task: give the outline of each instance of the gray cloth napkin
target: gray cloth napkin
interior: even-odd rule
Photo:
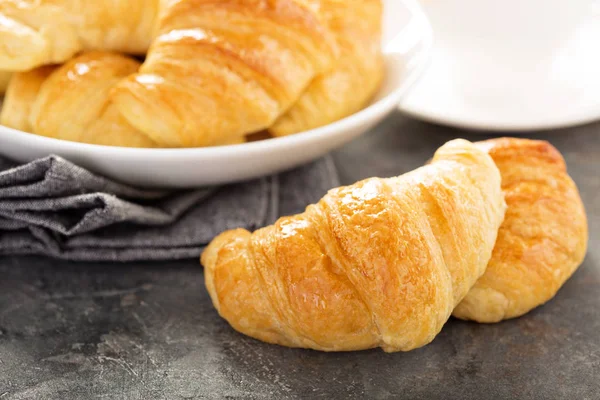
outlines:
[[[238,184],[185,191],[169,192],[137,189],[100,177],[55,155],[20,166],[0,156],[0,254],[40,254],[69,260],[99,261],[165,260],[199,257],[201,250],[215,236],[225,230],[240,227],[253,230],[274,222],[278,216],[301,212],[308,204],[316,202],[329,189],[340,184],[332,161],[329,157],[285,173]]]

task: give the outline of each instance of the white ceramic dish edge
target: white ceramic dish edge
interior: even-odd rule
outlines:
[[[0,153],[21,162],[25,162],[52,154],[58,155],[86,168],[122,182],[142,187],[184,188],[227,183],[249,179],[282,171],[313,160],[342,145],[370,129],[396,107],[401,99],[420,76],[428,62],[432,43],[432,31],[418,3],[413,0],[386,0],[386,24],[384,28],[384,51],[386,58],[387,75],[382,94],[367,108],[351,116],[326,126],[286,137],[237,145],[206,148],[174,149],[141,149],[91,145],[48,138],[0,126]],[[406,23],[397,22],[396,18],[403,18]]]
[[[432,62],[410,94],[402,99],[400,108],[404,113],[427,121],[486,133],[500,131],[515,134],[580,125],[600,119],[600,57],[596,51],[600,37],[600,3],[596,0],[580,0],[567,6],[559,0],[544,0],[492,2],[473,0],[455,0],[451,2],[435,1],[422,3],[437,38],[432,51]]]

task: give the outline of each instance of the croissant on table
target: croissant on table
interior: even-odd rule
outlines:
[[[95,1],[73,0],[1,0],[0,6],[0,70],[25,71],[47,64],[62,63],[67,61],[79,52],[86,50],[108,50],[136,54],[145,54],[155,34],[161,0],[111,0]]]
[[[453,313],[455,317],[482,322],[497,322],[501,320],[520,316],[551,299],[582,262],[586,252],[588,237],[586,214],[576,186],[567,173],[564,159],[558,151],[547,142],[522,139],[509,139],[503,138],[476,143],[477,147],[489,153],[499,169],[502,177],[502,185],[508,206],[504,222],[500,228],[492,257],[484,275],[479,279]]]
[[[271,343],[330,351],[364,349],[379,346],[387,351],[408,350],[424,345],[433,338],[447,318],[447,305],[454,303],[453,316],[483,322],[494,322],[520,316],[551,299],[582,262],[586,252],[588,235],[586,214],[576,186],[567,173],[565,163],[559,152],[547,142],[522,139],[502,138],[472,144],[461,140],[452,141],[440,148],[430,165],[396,178],[367,180],[345,188],[334,189],[317,205],[309,206],[304,214],[280,219],[275,225],[250,233],[244,230],[227,231],[215,239],[202,254],[207,289],[219,313],[239,332]],[[438,275],[439,269],[447,270],[447,276]],[[497,186],[501,177],[503,195]],[[436,248],[442,257],[435,257]],[[437,297],[446,294],[442,301]]]
[[[505,210],[499,171],[489,155],[466,140],[454,140],[441,147],[436,153],[431,164],[401,176],[387,179],[373,178],[352,185],[331,190],[318,204],[309,206],[303,214],[280,218],[276,224],[251,233],[242,229],[225,232],[213,240],[202,255],[207,289],[218,312],[239,332],[270,343],[329,351],[345,351],[380,347],[389,352],[410,350],[427,344],[437,335],[455,307],[484,272],[491,255]]]

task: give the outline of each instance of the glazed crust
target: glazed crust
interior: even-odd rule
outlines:
[[[90,52],[77,57],[64,64],[49,76],[42,86],[34,103],[30,117],[30,122],[36,134],[66,140],[94,144],[129,147],[157,147],[154,142],[131,126],[120,114],[109,98],[109,91],[118,81],[138,70],[140,64],[134,59],[113,53],[99,52]]]
[[[79,52],[86,50],[106,50],[137,54],[145,54],[155,34],[160,0],[108,0],[98,1],[76,0],[2,0],[0,6],[0,69],[11,71],[26,71],[46,64],[63,63]]]
[[[140,65],[135,59],[113,53],[97,51],[85,53],[60,66],[43,66],[30,71],[13,73],[0,115],[0,123],[12,128],[53,138],[92,144],[127,147],[159,147],[154,141],[130,125],[111,101],[109,95],[110,89],[123,78],[137,71]],[[246,138],[242,137],[217,144],[222,145],[244,143]]]
[[[276,121],[269,131],[275,136],[284,136],[323,126],[359,111],[374,95],[380,86],[384,73],[384,63],[381,48],[382,8],[381,0],[355,0],[350,7],[345,0],[321,0],[324,11],[324,18],[330,30],[334,33],[340,52],[340,56],[335,68],[317,77],[290,110]]]
[[[103,52],[90,52],[76,57],[60,67],[45,66],[31,71],[15,73],[10,83],[0,118],[3,125],[53,138],[85,143],[129,147],[157,147],[154,142],[131,126],[119,113],[115,106],[110,101],[108,92],[120,79],[134,72],[140,67],[136,60],[118,54]]]
[[[454,308],[484,271],[489,260],[505,208],[498,171],[490,157],[467,141],[455,139],[436,151],[432,164],[395,178],[386,179],[372,178],[352,185],[331,190],[318,204],[309,206],[304,214],[282,218],[274,225],[251,233],[244,230],[228,231],[215,238],[202,255],[207,289],[219,313],[238,331],[270,343],[329,351],[346,351],[380,347],[387,351],[411,350],[429,343],[438,333]]]
[[[8,84],[2,107],[0,114],[0,123],[9,127],[27,132],[32,132],[33,130],[29,120],[33,104],[43,83],[56,68],[55,66],[44,66],[25,72],[14,73]]]
[[[243,142],[245,136],[271,128],[271,135],[283,136],[327,124],[360,110],[375,93],[383,77],[383,59],[381,51],[382,0],[362,0],[350,3],[340,0],[152,0],[87,2],[80,0],[7,0],[0,3],[0,69],[11,71],[27,71],[46,64],[60,64],[85,51],[106,50],[147,55],[142,68],[111,87],[110,102],[117,110],[110,110],[111,118],[121,117],[159,147],[199,147]]]
[[[582,262],[586,253],[588,234],[586,214],[576,185],[568,175],[563,157],[552,145],[544,141],[508,138],[503,138],[476,143],[477,147],[488,152],[499,168],[502,178],[502,186],[508,206],[505,219],[500,229],[491,260],[486,271],[453,313],[455,317],[482,322],[495,322],[520,316],[551,299]]]
[[[140,73],[129,77],[114,88],[112,95],[122,114],[136,127],[162,145],[173,147],[205,146],[242,137],[247,134],[267,128],[296,101],[314,77],[333,67],[337,54],[336,42],[321,18],[322,9],[317,0],[180,0],[167,2],[161,12],[158,36],[152,45]]]

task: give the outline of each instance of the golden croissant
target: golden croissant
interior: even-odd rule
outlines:
[[[130,123],[163,147],[190,147],[210,145],[242,137],[247,134],[267,128],[295,102],[314,78],[333,67],[337,56],[337,45],[323,18],[329,3],[316,0],[180,0],[165,3],[161,9],[158,33],[139,72],[122,81],[112,90],[112,97],[119,110]]]
[[[109,90],[122,78],[138,70],[139,64],[136,60],[117,54],[102,52],[90,52],[77,57],[59,67],[44,66],[28,72],[16,73],[9,85],[0,117],[0,122],[7,126],[54,138],[86,143],[130,147],[157,147],[154,142],[131,126],[120,114],[109,98]]]
[[[47,64],[64,62],[83,50],[109,50],[137,54],[145,54],[155,34],[159,10],[160,0],[110,0],[96,1],[74,0],[1,0],[0,6],[0,69],[12,71],[23,71]]]
[[[219,313],[239,332],[270,343],[329,351],[345,351],[380,347],[389,352],[410,350],[428,344],[441,329],[453,310],[484,271],[489,260],[505,210],[499,172],[489,155],[465,140],[454,140],[439,148],[431,164],[399,177],[386,179],[374,178],[332,190],[318,204],[309,206],[303,214],[281,218],[276,224],[251,233],[242,229],[225,232],[213,240],[202,255],[207,289]]]
[[[274,136],[281,136],[296,133],[325,125],[357,112],[372,98],[379,87],[383,77],[384,67],[381,48],[382,10],[381,0],[363,0],[353,1],[350,6],[346,0],[322,0],[321,5],[325,9],[324,17],[328,26],[334,34],[340,50],[340,56],[334,69],[323,74],[315,79],[292,108],[275,122],[269,129]]]
[[[61,66],[50,65],[37,68],[30,71],[15,73],[9,84],[0,116],[0,123],[8,127],[49,137],[66,140],[92,144],[127,147],[157,147],[157,144],[144,134],[132,127],[120,113],[110,99],[109,92],[114,85],[126,76],[137,71],[140,64],[134,59],[113,53],[96,51],[82,54]],[[234,144],[244,142],[246,138],[243,137],[217,144]]]
[[[505,219],[500,229],[492,257],[485,273],[477,282],[453,313],[455,317],[483,322],[497,322],[501,320],[520,316],[551,299],[582,262],[586,252],[588,237],[587,221],[584,208],[576,186],[568,174],[564,160],[558,151],[547,142],[521,139],[497,139],[477,143],[477,147],[489,153],[500,170],[503,188],[508,206]]]
[[[12,73],[8,71],[0,71],[0,94],[4,94],[8,86],[8,84],[12,76]]]
[[[42,85],[48,77],[57,67],[52,65],[48,65],[34,69],[30,71],[14,73],[8,84],[0,116],[0,123],[6,126],[28,132],[33,132],[30,120],[31,110]]]

